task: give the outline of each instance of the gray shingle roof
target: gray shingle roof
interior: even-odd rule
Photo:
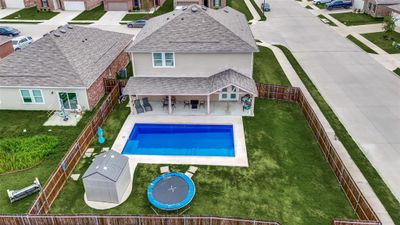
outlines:
[[[101,30],[96,28],[92,28],[76,26],[65,26],[58,29],[52,33],[41,38],[29,46],[9,56],[0,62],[0,86],[23,86],[54,87],[89,87],[106,69],[115,59],[129,44],[134,36],[126,34]],[[60,37],[55,37],[56,33]]]
[[[233,85],[243,90],[255,95],[258,95],[257,89],[254,80],[249,77],[239,73],[231,69],[229,69],[209,77],[134,77],[130,78],[124,91],[124,94],[131,95],[208,95],[230,85]]]
[[[400,0],[376,0],[376,4],[381,5],[386,5],[395,4],[399,4],[400,2]]]
[[[120,175],[124,169],[127,165],[129,160],[126,156],[122,155],[119,153],[112,150],[110,150],[97,156],[82,177],[82,179],[89,177],[94,174],[98,174],[112,181],[117,181]]]
[[[11,37],[3,36],[0,35],[0,45],[2,45],[7,42],[11,40],[12,38]]]
[[[178,9],[166,14],[150,19],[137,36],[132,45],[128,50],[130,52],[142,52],[169,51],[181,53],[227,53],[254,52],[259,51],[247,21],[243,14],[229,7],[217,10],[211,9],[206,9],[198,5],[190,5],[186,10]],[[192,8],[197,8],[196,12],[192,12]]]

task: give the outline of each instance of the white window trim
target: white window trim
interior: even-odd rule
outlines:
[[[43,95],[43,93],[41,89],[19,89],[19,94],[21,98],[23,104],[45,104],[45,99]],[[37,91],[41,91],[40,92],[43,102],[36,102],[36,101],[33,94],[33,90]],[[27,91],[28,91],[28,92],[32,101],[33,102],[25,102],[21,91],[24,91],[22,90]]]
[[[220,93],[219,96],[219,101],[237,101],[239,98],[239,88],[235,86],[231,85],[232,86],[229,86],[222,88]],[[227,94],[227,97],[229,96],[229,98],[223,98],[222,99],[222,94]],[[232,94],[236,94],[236,98],[230,98],[231,93]],[[227,88],[227,92],[225,92],[221,91],[225,88]],[[237,90],[234,92],[232,91],[232,87],[233,87]]]
[[[153,68],[175,68],[176,65],[175,54],[174,52],[152,52],[152,60]],[[166,61],[165,54],[167,53],[172,53],[173,57],[173,66],[168,66],[166,65]],[[160,53],[162,58],[161,57],[162,65],[163,66],[156,66],[155,63],[154,58],[154,54],[157,54],[155,53]]]

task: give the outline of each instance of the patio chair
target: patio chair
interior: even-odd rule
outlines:
[[[150,103],[149,102],[148,98],[147,97],[142,99],[143,103],[143,105],[145,109],[146,113],[148,111],[152,111],[152,107]]]
[[[145,111],[142,105],[141,104],[139,99],[135,100],[134,99],[134,104],[137,114],[144,113]]]
[[[161,174],[165,173],[169,173],[170,171],[169,166],[163,166],[161,167],[160,168],[160,173],[163,173]]]
[[[189,107],[190,107],[190,101],[185,100],[183,101],[184,105],[184,108]]]

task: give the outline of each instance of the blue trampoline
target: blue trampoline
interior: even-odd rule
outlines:
[[[149,186],[147,192],[147,196],[150,203],[157,208],[163,210],[176,210],[181,208],[185,206],[190,203],[193,198],[195,194],[195,187],[193,181],[189,177],[182,173],[176,172],[172,172],[161,175],[152,181]]]

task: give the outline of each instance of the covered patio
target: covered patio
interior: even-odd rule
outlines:
[[[254,99],[258,94],[254,80],[249,77],[232,70],[227,70],[209,77],[131,77],[123,93],[129,96],[130,100],[131,113],[145,115],[231,115],[240,116],[254,116]]]

